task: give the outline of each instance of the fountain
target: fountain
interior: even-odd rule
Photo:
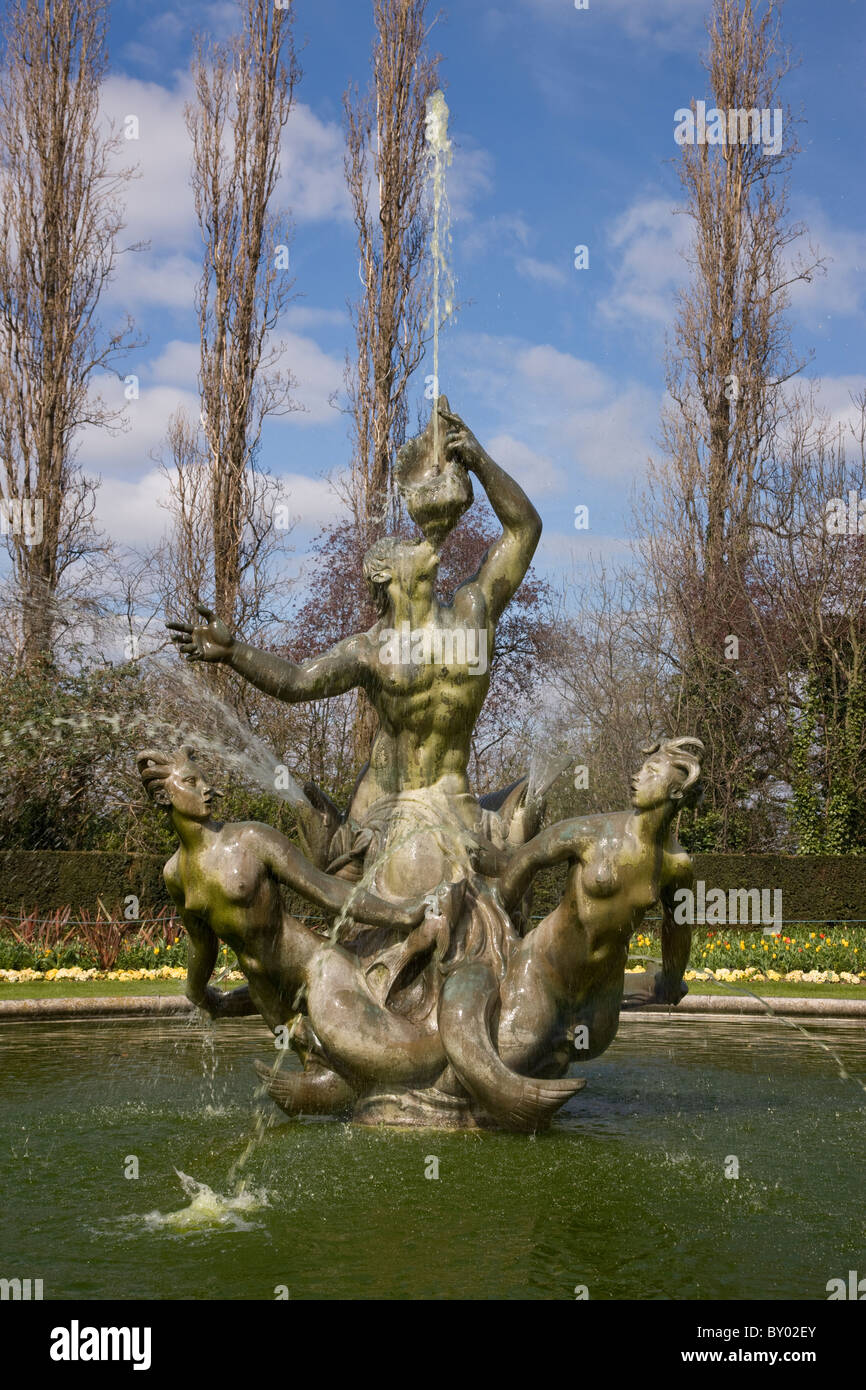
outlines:
[[[324,790],[309,783],[294,799],[303,852],[266,824],[222,824],[211,816],[212,789],[197,766],[195,740],[143,750],[137,761],[146,787],[169,813],[181,845],[165,869],[166,884],[191,937],[187,996],[218,1018],[257,1012],[298,1056],[303,1069],[259,1066],[267,1092],[286,1113],[349,1115],[358,1123],[451,1129],[499,1128],[536,1133],[586,1084],[569,1069],[604,1052],[617,1032],[629,943],[647,908],[660,899],[664,909],[662,969],[644,979],[635,1000],[679,1002],[691,939],[672,915],[673,892],[691,881],[690,862],[672,832],[677,812],[699,795],[702,743],[689,737],[656,742],[634,781],[632,812],[565,821],[541,831],[547,790],[560,769],[535,770],[501,793],[477,799],[467,773],[472,734],[487,692],[497,624],[529,568],[541,534],[541,520],[522,488],[494,461],[439,389],[439,329],[454,312],[446,174],[452,155],[445,96],[438,90],[427,101],[425,127],[431,195],[433,403],[427,427],[400,447],[394,481],[422,538],[383,537],[369,548],[362,571],[378,616],[374,626],[308,661],[294,663],[236,640],[218,614],[199,606],[200,622],[169,622],[171,638],[187,661],[224,664],[265,693],[285,702],[327,698],[363,687],[379,718],[379,728],[348,807],[338,808]],[[503,529],[478,569],[445,604],[435,595],[440,546],[474,501],[473,476]],[[567,888],[556,910],[530,931],[529,899],[535,874],[552,864],[567,866]],[[225,996],[210,983],[221,941],[234,949],[248,984]],[[280,886],[288,885],[331,918],[324,937],[287,913]]]
[[[527,571],[541,534],[540,518],[522,488],[494,461],[442,396],[425,431],[402,448],[396,472],[408,512],[423,533],[417,542],[388,536],[370,547],[363,571],[379,616],[373,628],[306,662],[295,663],[236,641],[220,618],[202,608],[200,623],[170,622],[171,637],[187,660],[223,663],[271,696],[289,702],[332,696],[363,685],[381,722],[349,806],[341,811],[321,789],[308,784],[298,814],[307,855],[265,824],[222,824],[211,816],[212,789],[197,765],[194,748],[144,750],[138,760],[146,788],[169,812],[181,844],[164,877],[190,936],[188,997],[219,1018],[256,1012],[298,1054],[303,1069],[259,1066],[268,1093],[286,1113],[350,1115],[359,1123],[452,1129],[499,1128],[536,1133],[586,1084],[569,1069],[604,1052],[617,1033],[630,938],[653,903],[663,903],[663,963],[638,997],[675,1005],[683,995],[691,932],[673,921],[673,893],[691,882],[691,863],[674,836],[675,815],[699,796],[702,744],[694,738],[663,739],[647,749],[628,812],[567,820],[539,830],[553,770],[478,801],[466,775],[471,735],[486,695],[497,622]],[[434,593],[439,545],[473,501],[470,471],[483,488],[503,530],[478,570],[444,604]],[[529,931],[528,899],[536,873],[557,863],[567,866],[566,890],[556,909]],[[287,913],[279,885],[288,885],[332,918],[328,936],[321,936]],[[226,996],[209,984],[221,941],[233,948],[248,984]]]

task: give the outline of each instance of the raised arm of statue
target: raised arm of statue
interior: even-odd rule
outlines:
[[[542,531],[541,518],[521,487],[490,456],[458,415],[440,407],[440,414],[446,426],[445,451],[447,456],[456,458],[466,469],[474,473],[483,487],[493,510],[503,527],[502,535],[488,550],[477,574],[468,583],[478,585],[484,594],[491,620],[495,623],[520,585],[530,564]]]
[[[254,648],[233,638],[226,625],[205,606],[196,605],[204,621],[201,625],[174,621],[167,623],[171,638],[182,655],[191,662],[200,661],[226,664],[265,693],[290,703],[339,695],[362,684],[368,667],[365,659],[369,644],[366,634],[350,637],[338,643],[325,653],[302,663],[297,663]]]

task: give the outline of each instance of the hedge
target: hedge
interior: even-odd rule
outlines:
[[[99,898],[108,909],[119,912],[130,893],[139,898],[139,916],[150,916],[170,901],[162,879],[163,856],[151,854],[0,850],[0,913],[18,915],[19,909],[47,911],[66,906],[95,912]],[[784,920],[842,921],[866,918],[866,856],[694,854],[695,874],[710,888],[781,889]],[[533,911],[535,916],[551,909],[560,898],[565,869],[542,872],[536,880]],[[304,913],[300,902],[294,908]]]

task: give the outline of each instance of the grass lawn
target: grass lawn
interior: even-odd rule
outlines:
[[[42,983],[26,982],[15,984],[0,981],[0,1000],[107,997],[157,995],[182,995],[184,991],[184,980],[163,979],[159,980],[115,981],[97,980],[78,982],[71,980],[58,980]]]
[[[749,991],[761,997],[785,997],[854,999],[861,998],[866,1002],[866,984],[852,985],[842,982],[838,983],[816,984],[805,982],[779,982],[773,981],[759,982],[732,982],[729,987],[707,981],[687,981],[691,995],[743,995],[742,984],[746,984]]]
[[[178,980],[99,981],[78,982],[62,980],[37,984],[30,982],[15,984],[0,982],[0,1000],[13,999],[38,999],[139,996],[152,995],[183,995],[185,982]],[[866,1002],[866,985],[854,986],[843,983],[819,985],[806,983],[756,982],[749,988],[760,997],[792,997],[862,999]],[[743,991],[735,984],[728,988],[712,982],[691,981],[688,988],[691,995],[742,995]],[[235,988],[238,982],[223,983],[223,988]]]

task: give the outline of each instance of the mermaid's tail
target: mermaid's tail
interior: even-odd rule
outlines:
[[[488,1114],[509,1128],[525,1132],[533,1132],[547,1127],[556,1111],[586,1084],[584,1079],[538,1079],[514,1073],[501,1059],[492,1041],[491,1022],[498,1003],[498,986],[493,971],[483,963],[462,965],[448,977],[440,997],[438,1016],[440,1038],[455,1072],[461,1082]]]
[[[306,1114],[331,1114],[343,1112],[351,1108],[356,1096],[354,1089],[338,1074],[325,1067],[313,1065],[302,1071],[291,1070],[275,1071],[273,1067],[257,1060],[253,1063],[269,1096],[289,1115]]]

